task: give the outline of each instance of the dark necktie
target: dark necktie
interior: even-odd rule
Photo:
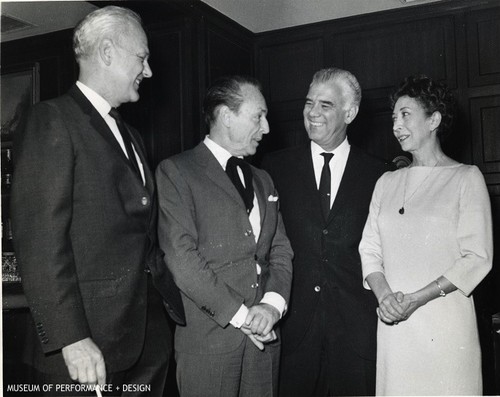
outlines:
[[[118,129],[122,137],[127,154],[128,157],[132,165],[132,167],[139,177],[142,178],[133,148],[129,130],[124,123],[119,112],[114,108],[110,108],[109,115],[115,119]]]
[[[321,205],[322,212],[325,220],[327,219],[330,211],[331,182],[331,173],[329,163],[333,156],[333,153],[320,153],[324,158],[324,163],[320,179],[319,190]]]
[[[233,156],[229,158],[226,167],[226,172],[229,177],[241,196],[245,204],[246,210],[249,215],[253,207],[254,192],[252,180],[253,178],[252,172],[250,166],[247,162],[242,159]],[[245,183],[244,187],[238,173],[238,165],[243,173]]]

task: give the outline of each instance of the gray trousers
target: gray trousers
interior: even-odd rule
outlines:
[[[265,345],[264,351],[260,351],[246,336],[241,345],[233,352],[222,354],[210,354],[202,355],[185,353],[176,351],[177,373],[177,382],[181,397],[204,397],[208,396],[229,397],[271,397],[277,395],[279,368],[279,362],[280,346],[278,342]]]

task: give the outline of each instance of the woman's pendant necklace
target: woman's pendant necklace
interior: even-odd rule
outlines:
[[[405,211],[405,205],[415,194],[424,183],[427,180],[434,170],[439,163],[441,159],[438,159],[438,160],[427,175],[408,198],[407,200],[406,197],[406,192],[408,181],[408,177],[409,169],[408,171],[405,178],[404,192],[403,197],[403,202],[402,207],[398,210],[399,214],[404,215]]]

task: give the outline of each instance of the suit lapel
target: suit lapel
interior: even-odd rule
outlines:
[[[154,178],[152,173],[149,168],[147,161],[147,157],[143,147],[141,143],[137,140],[135,134],[131,132],[131,136],[133,145],[138,155],[143,166],[143,169],[145,181],[145,186],[151,193],[154,192]],[[131,162],[127,159],[126,160],[131,170],[135,175],[135,171],[133,170]],[[120,146],[121,153],[123,153],[123,151]],[[142,183],[142,178],[141,181]]]
[[[296,174],[297,176],[297,189],[303,189],[304,195],[304,204],[305,208],[308,208],[308,216],[316,220],[317,224],[324,223],[323,213],[322,215],[319,192],[316,183],[312,158],[310,143],[306,144],[300,152],[300,155],[296,162],[297,166]]]
[[[102,117],[99,113],[85,96],[78,88],[75,84],[69,91],[69,95],[73,97],[84,113],[88,115],[91,125],[105,140],[113,149],[116,153],[120,155],[124,160],[128,161],[124,153],[109,127]]]
[[[355,158],[356,158],[355,149],[351,146],[346,165],[338,191],[327,220],[327,223],[330,223],[334,217],[338,214],[339,210],[349,203],[347,201],[354,199],[349,196],[348,192],[352,191],[351,187],[355,179],[354,171]]]
[[[215,157],[202,141],[200,144],[193,149],[193,154],[209,179],[210,179],[221,188],[241,206],[245,207],[243,200],[235,187],[220,164]]]
[[[263,227],[265,220],[267,208],[267,199],[265,196],[265,191],[264,187],[263,182],[257,173],[252,169],[253,173],[253,180],[254,192],[256,196],[259,206],[260,222],[262,227]]]
[[[73,85],[68,93],[76,102],[81,108],[84,113],[88,115],[92,128],[99,133],[112,148],[112,149],[128,166],[131,172],[135,172],[132,167],[131,163],[125,154],[110,128],[103,118],[76,85]],[[144,168],[145,176],[147,165],[146,158],[141,146],[138,143],[133,133],[131,133],[133,144],[140,158]],[[150,174],[146,180],[146,184],[151,184],[152,177]],[[150,179],[148,183],[148,178]]]

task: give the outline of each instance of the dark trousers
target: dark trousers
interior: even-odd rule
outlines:
[[[169,363],[172,352],[172,336],[161,298],[148,277],[148,298],[146,332],[143,350],[137,362],[128,370],[115,373],[106,373],[106,385],[112,385],[111,390],[106,390],[101,394],[112,396],[163,396]],[[41,395],[54,396],[58,395],[63,396],[73,395],[78,396],[96,396],[95,391],[81,391],[79,386],[70,378],[63,361],[61,365],[62,370],[59,374],[35,372],[35,383],[40,386]],[[53,385],[43,394],[43,388],[48,389],[48,385]],[[55,387],[59,388],[58,392]]]
[[[318,307],[304,339],[296,350],[291,354],[281,356],[280,371],[279,393],[281,397],[301,396],[371,396],[375,394],[376,360],[367,360],[357,355],[353,350],[345,335],[346,331],[339,325],[339,321],[334,321],[335,308],[329,307],[328,310]]]

